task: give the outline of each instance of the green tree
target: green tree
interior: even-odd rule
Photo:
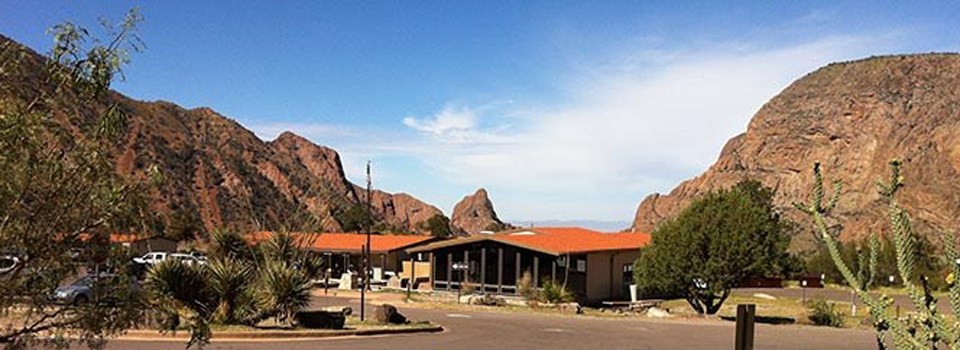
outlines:
[[[894,241],[887,235],[881,237],[873,236],[862,239],[858,241],[846,242],[836,241],[837,246],[843,260],[853,271],[857,271],[864,285],[863,289],[870,289],[880,286],[903,286],[902,282],[898,277],[896,262],[896,250]],[[928,282],[933,289],[938,290],[946,288],[945,273],[946,266],[941,256],[937,255],[937,247],[925,236],[916,236],[917,252],[916,268],[919,273],[915,277],[915,283],[919,283],[918,276],[928,276]],[[805,273],[812,275],[824,275],[826,281],[832,283],[845,283],[843,277],[833,260],[829,252],[825,247],[821,247],[817,253],[807,258],[805,262]],[[888,282],[891,276],[895,277],[893,283]],[[875,277],[870,278],[871,270]]]
[[[345,211],[340,213],[336,217],[342,228],[346,232],[360,232],[366,228],[373,220],[369,212],[364,204],[354,204]]]
[[[453,234],[450,223],[450,219],[445,216],[441,214],[436,214],[421,224],[422,228],[430,232],[432,236],[444,238],[449,237]]]
[[[97,269],[111,267],[123,273],[125,265],[123,256],[109,249],[109,234],[116,232],[143,232],[146,209],[138,195],[146,190],[146,184],[118,176],[109,157],[117,140],[126,129],[124,111],[110,95],[109,86],[129,59],[129,53],[141,48],[135,27],[143,18],[133,9],[118,26],[105,24],[106,40],[99,40],[83,27],[68,22],[52,27],[54,45],[46,61],[41,61],[16,43],[5,41],[0,46],[0,203],[0,254],[17,256],[20,261],[18,268],[0,276],[0,341],[9,349],[43,346],[67,347],[75,338],[89,347],[102,348],[106,338],[123,332],[140,320],[141,309],[136,294],[129,292],[128,277],[95,284],[99,295],[110,295],[121,300],[117,303],[92,302],[82,306],[56,305],[49,298],[55,288],[80,272],[79,265],[71,259],[71,252],[85,251],[78,259],[89,261]],[[65,119],[76,123],[77,129],[63,126]],[[52,336],[40,338],[39,333]]]
[[[786,250],[789,243],[789,232],[793,226],[787,221],[783,220],[773,206],[773,192],[755,181],[744,181],[730,189],[709,193],[693,202],[675,218],[664,222],[654,231],[652,244],[642,250],[635,269],[636,281],[645,294],[684,297],[697,313],[715,314],[733,289],[744,277],[781,275],[787,272],[792,260]]]
[[[202,220],[196,209],[190,206],[176,208],[172,210],[169,217],[169,221],[165,228],[164,236],[173,240],[182,241],[192,240],[202,235],[205,230]]]

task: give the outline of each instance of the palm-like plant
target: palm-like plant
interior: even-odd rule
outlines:
[[[219,301],[215,317],[219,323],[234,324],[246,322],[251,314],[256,313],[253,292],[253,284],[254,270],[249,264],[243,261],[229,258],[217,258],[212,259],[207,266],[209,272],[210,286]]]
[[[309,276],[302,270],[293,268],[289,263],[282,261],[273,261],[267,260],[261,272],[260,280],[264,298],[268,306],[275,314],[279,322],[285,323],[291,320],[296,312],[309,305],[311,282]]]
[[[253,254],[247,243],[241,235],[235,231],[223,229],[215,229],[211,234],[211,245],[209,251],[210,256],[216,258],[247,259]]]
[[[162,310],[168,317],[178,319],[180,311],[185,308],[191,312],[189,327],[191,332],[191,338],[187,346],[207,344],[211,335],[209,324],[217,304],[216,294],[210,284],[209,274],[203,268],[196,265],[189,265],[170,259],[153,266],[148,272],[146,282],[147,290],[163,309]]]

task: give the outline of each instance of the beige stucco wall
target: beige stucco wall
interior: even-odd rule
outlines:
[[[594,303],[609,300],[624,300],[629,299],[629,295],[623,293],[624,284],[622,268],[624,264],[632,264],[639,257],[639,251],[630,250],[630,251],[592,253],[587,255],[587,277],[586,296],[587,302]],[[611,278],[611,257],[613,257],[612,274],[612,281]],[[611,295],[611,283],[613,292]]]

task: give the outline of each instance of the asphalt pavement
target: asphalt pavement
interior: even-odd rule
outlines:
[[[441,324],[446,329],[443,333],[364,337],[333,338],[309,341],[290,340],[282,341],[214,342],[208,349],[276,349],[289,350],[312,349],[348,349],[352,350],[381,349],[551,349],[611,350],[616,349],[732,349],[734,345],[734,323],[726,321],[589,317],[565,315],[551,315],[517,312],[479,311],[456,311],[410,307],[397,302],[398,309],[412,320],[429,320]],[[755,331],[757,349],[874,349],[873,334],[868,331],[794,325],[775,326],[758,324]],[[183,342],[155,341],[110,341],[108,349],[150,350],[155,349],[183,349]],[[358,311],[358,301],[352,298],[332,297],[315,297],[314,305],[351,305]],[[372,310],[374,306],[370,303],[367,310]]]

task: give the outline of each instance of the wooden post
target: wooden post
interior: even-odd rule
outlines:
[[[539,257],[535,255],[534,254],[533,263],[533,287],[535,288],[539,288]]]
[[[407,294],[407,299],[409,300],[411,292],[415,274],[415,270],[416,262],[415,258],[412,255],[410,258],[411,268],[410,273],[410,277],[408,277]]]
[[[464,253],[464,258],[463,262],[467,267],[467,269],[461,272],[461,282],[460,289],[464,288],[468,279],[469,272],[469,250],[465,250]]]
[[[497,277],[497,293],[502,295],[503,273],[503,248],[498,248],[498,257],[497,270],[498,268]]]
[[[752,350],[754,341],[755,304],[739,304],[737,307],[736,330],[735,350]]]
[[[383,253],[381,253],[380,256],[381,264],[380,269],[381,267],[381,275],[384,271],[385,273],[386,265],[386,255]],[[382,275],[381,278],[383,277]]]
[[[554,283],[556,283],[557,265],[556,259],[555,257],[552,264],[551,279]]]
[[[431,251],[428,256],[429,260],[430,272],[429,280],[428,284],[429,283],[431,287],[431,291],[435,287],[434,283],[435,279],[435,275],[436,267],[434,263],[434,255]]]
[[[514,283],[515,290],[515,294],[519,294],[519,283],[522,277],[521,266],[521,254],[518,250],[515,254],[516,258],[515,282]]]
[[[480,290],[485,293],[486,261],[486,248],[481,248],[481,256],[480,279]]]
[[[447,290],[451,290],[452,276],[452,253],[448,253],[447,256]]]

